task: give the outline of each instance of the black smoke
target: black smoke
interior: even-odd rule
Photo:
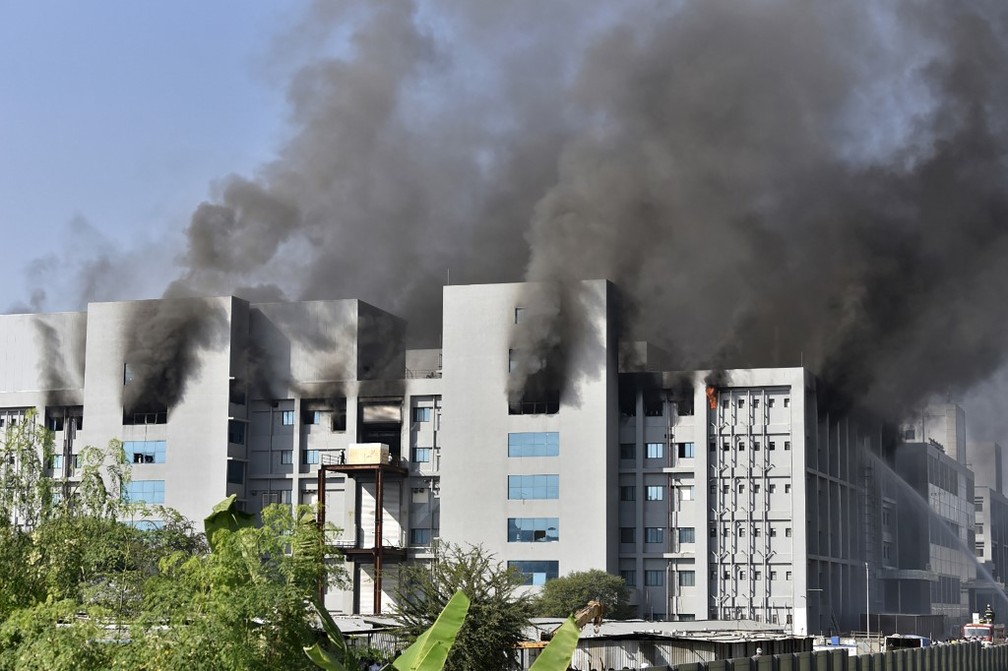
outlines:
[[[571,375],[570,347],[585,319],[573,289],[581,279],[610,278],[622,289],[625,336],[656,341],[680,369],[807,365],[843,395],[893,412],[937,392],[959,394],[1004,365],[1006,256],[1008,63],[1008,6],[990,0],[962,3],[915,0],[873,3],[784,0],[593,3],[561,1],[534,6],[450,0],[438,3],[385,1],[315,4],[293,35],[299,45],[338,45],[295,71],[288,88],[293,133],[273,160],[252,176],[226,176],[191,216],[179,282],[193,293],[264,292],[274,298],[362,298],[408,319],[412,344],[431,344],[439,329],[441,287],[450,273],[453,282],[532,280],[549,288],[514,345],[526,358],[511,397],[531,383],[553,388]]]

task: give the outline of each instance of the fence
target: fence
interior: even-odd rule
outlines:
[[[675,671],[1002,671],[1008,668],[1008,645],[984,647],[979,642],[956,642],[923,648],[898,650],[854,656],[840,650],[791,653],[683,664],[672,667]]]

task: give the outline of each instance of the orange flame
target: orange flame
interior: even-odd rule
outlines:
[[[718,401],[717,394],[717,389],[711,385],[706,388],[706,394],[710,410],[716,410]]]

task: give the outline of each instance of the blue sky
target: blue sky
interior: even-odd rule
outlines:
[[[270,157],[286,133],[283,76],[265,65],[276,61],[276,35],[291,24],[302,3],[209,2],[59,1],[22,2],[0,0],[0,226],[8,252],[0,272],[0,310],[26,298],[25,269],[31,259],[47,254],[65,240],[70,222],[84,220],[122,250],[135,241],[178,237],[197,203],[208,197],[212,182],[230,173],[251,174]],[[70,309],[55,292],[51,291],[45,309]],[[137,287],[140,293],[157,290],[141,281]],[[164,263],[175,253],[166,248]]]

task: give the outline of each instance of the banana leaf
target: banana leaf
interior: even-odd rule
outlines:
[[[572,618],[568,618],[554,633],[553,637],[532,665],[529,671],[566,671],[570,665],[580,637],[580,630]]]
[[[428,629],[391,664],[399,671],[439,671],[443,668],[451,648],[470,608],[470,600],[466,594],[459,589],[450,599],[432,626]]]
[[[226,528],[233,531],[254,526],[255,522],[255,515],[244,512],[237,508],[237,495],[232,495],[215,505],[211,513],[204,520],[204,528],[209,546],[213,551],[213,536],[216,531]]]

